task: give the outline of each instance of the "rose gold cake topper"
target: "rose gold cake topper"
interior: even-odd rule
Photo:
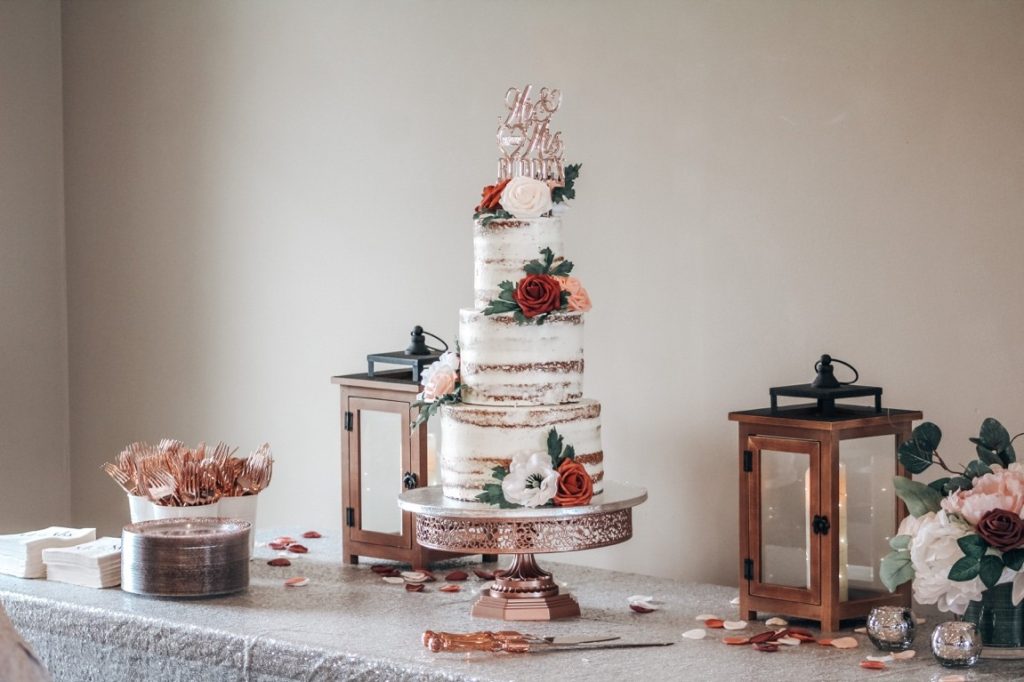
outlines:
[[[500,152],[498,180],[520,176],[526,176],[562,185],[564,181],[563,146],[560,132],[551,133],[549,126],[550,119],[560,106],[562,93],[556,89],[541,88],[535,102],[530,99],[533,85],[527,85],[521,90],[511,87],[506,93],[505,102],[508,112],[503,121],[500,116],[496,139]]]

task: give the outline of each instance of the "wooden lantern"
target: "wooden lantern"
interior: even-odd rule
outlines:
[[[837,631],[842,620],[864,617],[878,605],[910,605],[910,583],[891,594],[879,578],[880,559],[891,550],[887,543],[908,511],[895,494],[892,476],[905,473],[897,458],[898,444],[910,438],[913,421],[923,417],[920,411],[882,409],[878,400],[875,407],[820,405],[765,408],[728,414],[739,425],[740,617],[755,619],[759,611],[817,620],[824,630]]]
[[[343,552],[345,562],[357,564],[359,555],[408,562],[414,567],[424,567],[433,562],[462,555],[423,548],[414,539],[414,515],[399,508],[396,500],[401,491],[428,485],[428,435],[426,423],[412,431],[417,412],[413,405],[420,389],[411,369],[332,377],[332,382],[341,387],[341,460],[342,464]]]

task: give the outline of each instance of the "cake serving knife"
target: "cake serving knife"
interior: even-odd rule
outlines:
[[[547,651],[614,649],[656,647],[671,645],[675,642],[618,642],[619,636],[611,636],[539,637],[514,631],[483,631],[468,633],[453,633],[429,631],[423,633],[422,639],[424,646],[434,652],[468,652],[472,651],[522,653],[533,653]]]

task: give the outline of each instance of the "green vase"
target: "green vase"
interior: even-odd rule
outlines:
[[[1012,603],[1012,583],[1006,583],[984,590],[981,601],[971,602],[963,616],[964,621],[975,623],[985,646],[998,647],[1024,647],[1024,601],[1015,607]]]

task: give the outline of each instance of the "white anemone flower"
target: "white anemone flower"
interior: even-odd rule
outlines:
[[[539,507],[551,500],[557,492],[558,473],[552,468],[550,456],[542,451],[533,454],[521,453],[514,456],[510,465],[509,472],[502,481],[502,491],[506,501],[528,507]]]

